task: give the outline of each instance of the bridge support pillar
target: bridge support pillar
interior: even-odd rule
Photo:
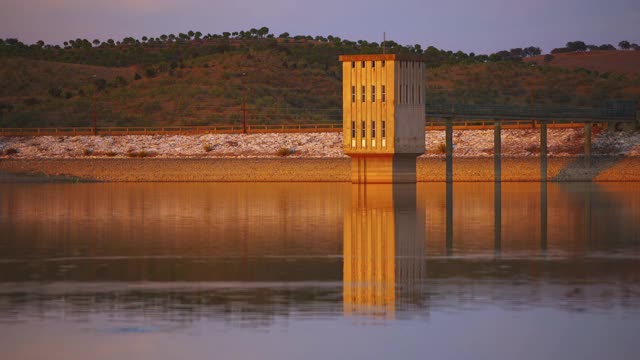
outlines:
[[[453,123],[452,118],[445,118],[445,131],[446,153],[446,182],[449,183],[453,181]]]
[[[592,124],[591,122],[587,122],[586,124],[585,122],[585,140],[584,144],[585,158],[585,164],[588,168],[591,164],[591,146],[592,128]]]
[[[547,181],[547,157],[548,159],[547,150],[547,124],[545,121],[541,121],[540,124],[540,179],[543,183]]]
[[[494,181],[499,182],[501,181],[501,124],[497,119],[494,122]]]
[[[502,224],[501,209],[501,182],[495,182],[494,185],[494,250],[496,254],[501,254],[501,228]]]

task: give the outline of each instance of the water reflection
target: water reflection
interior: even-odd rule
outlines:
[[[422,287],[426,280],[425,243],[425,220],[423,211],[418,211],[416,204],[416,184],[388,184],[372,185],[354,184],[351,188],[351,202],[344,215],[343,288],[343,301],[345,314],[369,315],[386,318],[394,318],[397,304],[417,304],[424,295]]]
[[[410,319],[444,311],[477,309],[489,306],[526,309],[549,307],[566,310],[635,309],[640,303],[640,223],[640,184],[429,183],[414,185],[289,184],[0,184],[0,321],[36,324],[45,317],[65,321],[105,315],[115,323],[128,319],[190,323],[203,319],[272,327],[276,319],[306,317],[333,318],[359,316],[381,319]]]

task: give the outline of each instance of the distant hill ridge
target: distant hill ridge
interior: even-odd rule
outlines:
[[[0,40],[0,120],[3,126],[89,126],[92,121],[95,94],[99,126],[204,125],[241,122],[242,102],[246,101],[247,117],[251,123],[324,122],[341,120],[341,70],[337,55],[355,53],[380,53],[382,44],[345,40],[335,37],[290,36],[285,33],[276,38],[262,28],[255,31],[209,35],[193,33],[138,40],[126,37],[122,42],[75,40],[64,48],[43,44],[26,45],[14,39]],[[541,55],[537,47],[518,48],[487,55],[439,50],[431,46],[423,50],[419,45],[403,46],[389,40],[384,46],[388,53],[409,53],[423,58],[427,64],[427,101],[434,103],[452,102],[458,103],[530,105],[598,107],[609,98],[640,100],[640,51],[594,51]]]

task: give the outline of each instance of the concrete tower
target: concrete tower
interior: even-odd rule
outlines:
[[[411,183],[416,181],[416,157],[425,152],[424,114],[425,102],[425,63],[411,57],[392,54],[377,54],[375,55],[344,55],[339,57],[343,67],[343,151],[352,158],[352,183],[381,183],[406,182]]]

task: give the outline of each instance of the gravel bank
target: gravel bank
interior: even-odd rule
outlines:
[[[70,137],[66,136],[16,137],[0,137],[0,158],[40,159],[107,158],[126,158],[143,153],[145,157],[164,158],[273,158],[281,149],[286,149],[290,157],[299,158],[343,158],[342,141],[342,133],[267,133],[269,134],[216,134],[183,136],[177,135],[144,136],[140,135],[124,136],[82,136]],[[593,138],[593,155],[622,156],[640,156],[640,131],[630,132],[603,131],[596,127]],[[454,156],[461,158],[487,157],[493,154],[493,130],[456,130],[454,134]],[[539,154],[539,130],[529,129],[510,129],[502,131],[502,153],[508,156],[533,156]],[[548,129],[548,151],[550,156],[574,156],[583,152],[584,132],[582,128]],[[444,131],[426,131],[426,157],[440,157],[439,147],[444,145],[445,139]]]
[[[350,182],[350,158],[276,158],[242,159],[216,158],[210,159],[170,159],[148,158],[112,159],[8,159],[0,160],[0,181],[10,182],[22,180],[29,181],[35,175],[55,181],[61,179],[72,179],[88,181],[139,182],[178,182],[201,181],[234,182],[244,181],[257,182]],[[586,167],[581,157],[564,157],[548,158],[548,179],[554,181],[640,181],[640,157],[593,157],[591,167]],[[485,157],[475,158],[454,158],[454,181],[493,181],[493,159]],[[532,157],[504,157],[502,164],[502,181],[539,181],[539,159]],[[445,180],[445,157],[420,157],[417,163],[417,181],[441,182]],[[25,180],[15,174],[31,176]]]

